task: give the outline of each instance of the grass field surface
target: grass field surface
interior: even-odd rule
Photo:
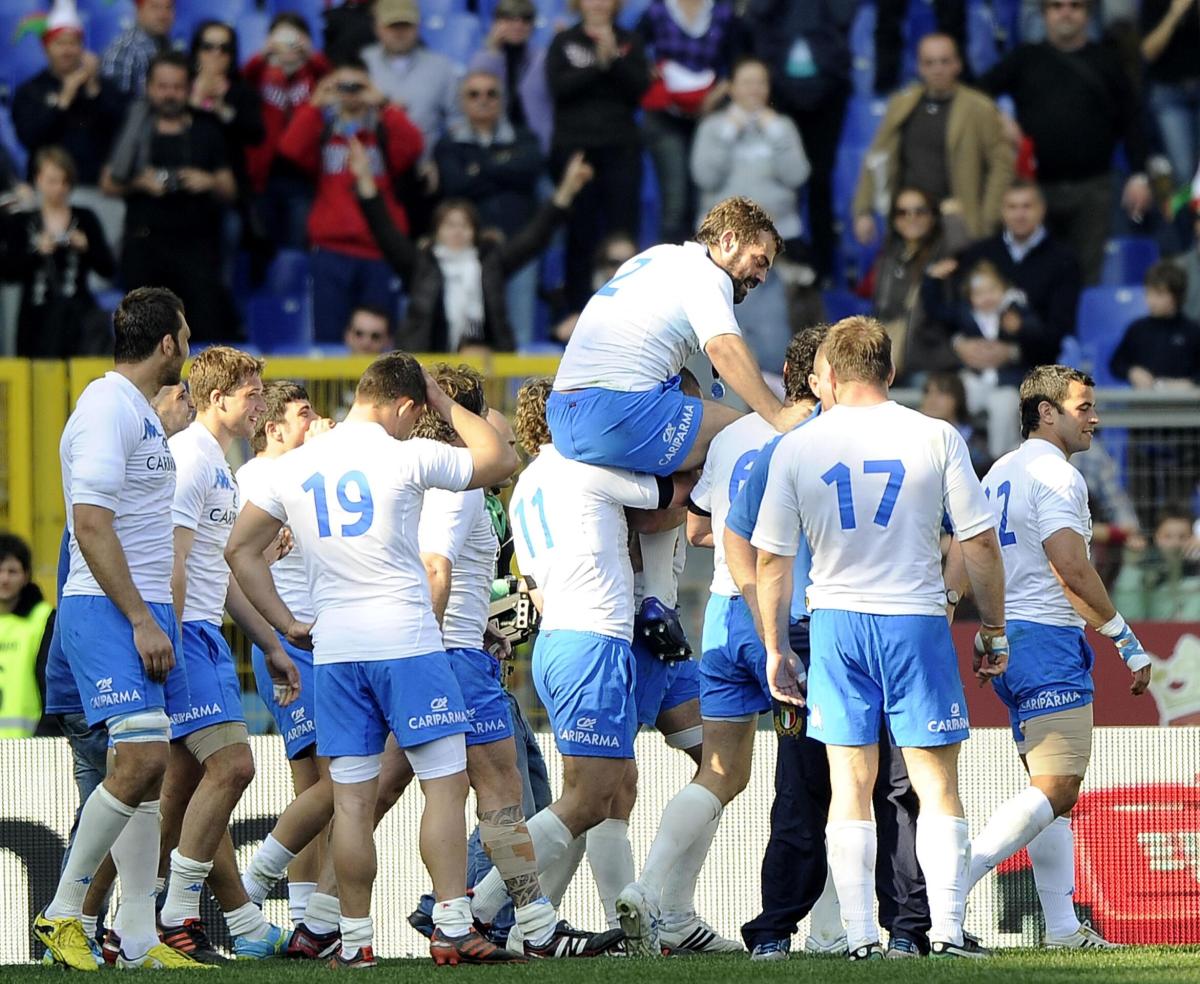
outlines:
[[[650,961],[618,958],[534,962],[524,966],[436,968],[429,960],[385,960],[368,978],[381,984],[450,984],[455,978],[464,984],[624,984],[628,982],[654,982],[658,984],[719,984],[817,982],[824,984],[865,981],[887,981],[891,984],[932,981],[983,984],[1187,984],[1200,981],[1200,947],[1141,947],[1110,951],[1078,951],[1008,950],[987,960],[896,960],[852,964],[842,958],[794,956],[787,962],[751,963],[745,956],[683,957]],[[210,984],[261,984],[292,981],[302,984],[328,979],[330,972],[322,962],[271,961],[230,964],[210,971],[174,972],[173,979],[195,979]],[[31,965],[0,968],[0,980],[7,984],[38,984],[63,980],[65,970]],[[73,973],[71,980],[99,980]],[[116,972],[107,969],[99,972],[101,979]]]

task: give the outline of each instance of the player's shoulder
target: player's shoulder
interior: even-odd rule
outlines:
[[[1082,475],[1063,454],[1046,441],[1028,441],[1022,447],[1024,462],[1024,471],[1036,482],[1049,488],[1064,490],[1073,488],[1086,489],[1086,483]]]
[[[141,422],[140,418],[144,416],[161,432],[161,422],[141,393],[116,372],[110,372],[88,384],[80,396],[71,417],[76,425],[96,422],[101,418],[111,420],[115,417],[122,423]]]
[[[775,428],[757,413],[748,413],[729,424],[714,437],[710,447],[710,454],[721,454],[726,452],[737,454],[750,449],[763,447],[776,433]]]
[[[235,480],[240,484],[246,484],[257,483],[268,479],[272,470],[271,465],[278,460],[261,455],[249,459],[235,470]]]

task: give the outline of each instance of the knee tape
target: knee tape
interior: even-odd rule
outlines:
[[[341,756],[331,759],[329,769],[332,782],[343,784],[352,784],[368,781],[377,777],[380,773],[382,756],[378,754],[362,756]]]
[[[679,731],[664,735],[664,741],[670,747],[675,749],[686,750],[701,745],[703,738],[703,725],[696,725]]]
[[[171,722],[163,709],[153,709],[134,712],[111,719],[107,722],[110,744],[114,745],[120,742],[142,743],[149,742],[169,742],[171,735]]]
[[[519,816],[502,817],[494,815],[479,818],[479,831],[482,844],[493,864],[506,884],[520,877],[537,876],[536,856],[525,820]]]
[[[181,741],[198,762],[202,763],[209,757],[227,747],[238,745],[248,745],[247,726],[242,722],[227,722],[218,723],[186,735]]]

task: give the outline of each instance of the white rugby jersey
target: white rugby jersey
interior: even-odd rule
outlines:
[[[240,508],[238,490],[232,471],[215,437],[202,423],[196,421],[168,441],[177,465],[176,489],[171,513],[174,526],[191,530],[196,534],[186,562],[187,583],[183,616],[184,622],[205,621],[218,625],[222,622],[230,570],[224,559],[224,549]]]
[[[714,573],[710,588],[711,593],[732,597],[739,593],[725,561],[724,536],[725,521],[733,500],[748,476],[764,446],[777,436],[776,429],[757,414],[748,414],[721,430],[713,439],[699,480],[691,494],[692,502],[711,516],[714,544]]]
[[[314,613],[301,549],[297,543],[286,556],[271,565],[271,571],[278,594],[287,607],[298,620],[305,622],[313,620]],[[248,461],[239,468],[235,475],[240,492],[243,506],[269,482],[269,475],[277,458],[269,458],[261,455]]]
[[[638,392],[650,390],[678,373],[688,359],[716,335],[741,333],[733,312],[733,283],[729,275],[708,258],[706,247],[692,242],[681,245],[658,245],[634,257],[621,266],[614,277],[591,297],[581,314],[560,363],[554,385],[556,391],[594,387],[617,391]]]
[[[491,586],[495,573],[498,543],[487,507],[484,490],[478,489],[458,493],[433,488],[425,494],[418,530],[419,552],[436,554],[446,558],[451,564],[450,589],[442,624],[442,638],[446,648],[481,648],[489,615]]]
[[[313,630],[315,664],[403,658],[442,650],[442,639],[432,609],[427,577],[419,555],[417,533],[423,495],[431,487],[462,491],[471,481],[473,466],[469,451],[425,439],[393,440],[378,423],[346,422],[280,457],[250,501],[290,527],[302,552],[316,618]]]
[[[1001,457],[986,475],[983,483],[998,524],[1006,581],[1006,618],[1060,626],[1084,626],[1085,620],[1075,611],[1055,576],[1043,548],[1043,542],[1058,530],[1069,529],[1078,533],[1090,547],[1092,527],[1085,479],[1058,447],[1044,440],[1031,437],[1015,450]]]
[[[105,595],[85,563],[74,534],[73,504],[83,504],[104,507],[114,512],[114,530],[123,550],[134,585],[146,603],[170,603],[173,542],[171,511],[177,469],[159,417],[140,390],[121,374],[111,370],[87,386],[66,425],[59,446],[69,539],[70,567],[62,595]]]
[[[959,539],[968,539],[997,525],[990,506],[972,469],[965,443],[952,426],[889,401],[870,407],[837,406],[783,437],[775,452],[752,544],[775,554],[794,556],[803,530],[813,552],[809,609],[836,609],[882,615],[926,614],[945,615],[945,598],[939,540],[943,517],[947,512]]]
[[[563,629],[596,633],[631,641],[634,619],[632,577],[625,508],[654,509],[661,507],[658,480],[653,476],[589,465],[565,458],[550,445],[545,445],[519,478],[508,507],[520,571],[533,576],[544,597],[542,630]]]

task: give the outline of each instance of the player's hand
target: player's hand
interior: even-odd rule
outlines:
[[[1119,655],[1134,675],[1134,679],[1131,688],[1131,694],[1140,695],[1147,690],[1151,677],[1151,659],[1129,625],[1127,623],[1120,633],[1112,639]]]
[[[506,660],[511,659],[513,654],[511,641],[502,634],[494,620],[489,620],[485,628],[484,637],[484,649],[499,660]]]
[[[426,369],[422,367],[426,388],[426,401],[428,406],[440,415],[449,423],[453,409],[453,403]]]
[[[148,616],[146,620],[133,625],[133,637],[135,647],[151,680],[160,683],[165,681],[169,672],[175,664],[175,648],[170,639],[154,619]]]
[[[766,668],[767,679],[772,696],[778,701],[800,707],[804,707],[806,702],[807,682],[806,673],[799,659],[794,652],[789,649],[784,652],[775,651],[768,653]]]
[[[320,418],[311,422],[304,436],[304,441],[306,442],[322,434],[327,433],[336,426],[336,422],[329,418]]]
[[[1135,696],[1140,696],[1146,692],[1151,681],[1152,671],[1152,667],[1148,664],[1134,672],[1133,677],[1133,681],[1130,688],[1131,693]]]
[[[812,413],[812,408],[807,406],[803,403],[797,403],[789,406],[783,406],[776,417],[775,428],[779,433],[786,433],[804,421]]]
[[[861,245],[868,246],[875,242],[878,236],[877,226],[874,216],[870,214],[863,214],[855,217],[853,227],[855,238]]]
[[[294,619],[283,634],[289,643],[300,650],[313,651],[313,642],[311,632],[314,623],[305,623]]]
[[[266,666],[272,681],[275,700],[279,706],[287,706],[299,696],[301,684],[299,672],[290,656],[280,646],[264,652]]]
[[[264,552],[264,556],[270,566],[287,556],[294,549],[295,543],[294,537],[291,531],[287,526],[282,526],[272,542]]]
[[[997,628],[982,626],[975,636],[974,646],[973,669],[981,687],[985,686],[993,679],[1003,674],[1007,666],[1009,655],[1009,645],[1003,627]]]

